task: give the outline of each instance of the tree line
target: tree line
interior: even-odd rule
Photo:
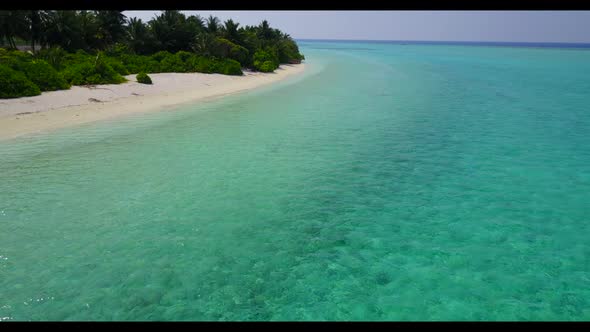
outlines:
[[[271,73],[281,64],[299,63],[305,58],[299,51],[297,44],[288,34],[271,27],[266,19],[256,26],[242,26],[231,19],[221,22],[218,17],[211,16],[204,18],[198,15],[186,15],[176,10],[163,11],[147,22],[137,18],[127,18],[122,11],[22,10],[18,11],[0,11],[0,47],[0,77],[0,99],[37,94],[41,92],[68,88],[72,85],[120,83],[125,81],[124,75],[139,73],[176,72],[197,72],[242,75],[242,68]],[[31,52],[23,52],[16,50],[24,42],[30,46]]]
[[[128,18],[120,11],[28,10],[30,11],[0,11],[0,43],[16,49],[15,37],[28,41],[34,53],[38,48],[60,47],[69,52],[80,50],[91,52],[99,50],[107,50],[117,45],[124,45],[135,54],[148,55],[161,51],[167,51],[173,53],[180,51],[194,52],[203,56],[232,57],[246,67],[254,68],[254,55],[259,51],[269,53],[277,58],[279,63],[299,63],[303,58],[295,42],[289,35],[271,27],[265,19],[257,26],[242,26],[230,19],[222,23],[217,17],[211,16],[204,18],[198,15],[187,16],[179,11],[173,10],[164,11],[147,22],[137,18]]]

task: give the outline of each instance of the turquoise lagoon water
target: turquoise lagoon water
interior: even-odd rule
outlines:
[[[589,320],[590,308],[590,51],[576,49],[352,43],[300,42],[309,67],[304,75],[273,86],[212,102],[179,106],[174,110],[134,116],[0,143],[0,320]]]

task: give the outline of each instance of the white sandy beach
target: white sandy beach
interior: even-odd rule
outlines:
[[[160,110],[169,106],[213,98],[248,90],[275,82],[302,72],[305,67],[304,63],[296,65],[282,65],[273,73],[244,72],[244,76],[230,76],[218,74],[186,73],[169,73],[149,74],[153,82],[152,86],[137,83],[134,75],[125,76],[130,82],[116,85],[99,85],[92,87],[74,86],[68,90],[45,92],[38,96],[0,100],[0,140],[13,138],[23,135],[57,129],[64,127],[108,119],[128,114]]]

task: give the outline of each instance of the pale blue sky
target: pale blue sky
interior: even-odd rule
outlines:
[[[243,25],[257,25],[265,18],[272,26],[278,28],[297,39],[354,39],[393,40],[468,41],[548,42],[583,42],[590,43],[590,11],[182,11],[187,14],[197,14],[206,17],[212,14],[219,17],[222,21],[231,18]],[[159,11],[125,11],[126,16],[142,18],[146,22]]]

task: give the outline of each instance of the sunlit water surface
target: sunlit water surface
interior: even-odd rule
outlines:
[[[277,85],[215,101],[77,127],[0,143],[0,320],[589,320],[590,312],[590,51],[573,49],[353,43],[300,42],[307,59],[307,73]]]

